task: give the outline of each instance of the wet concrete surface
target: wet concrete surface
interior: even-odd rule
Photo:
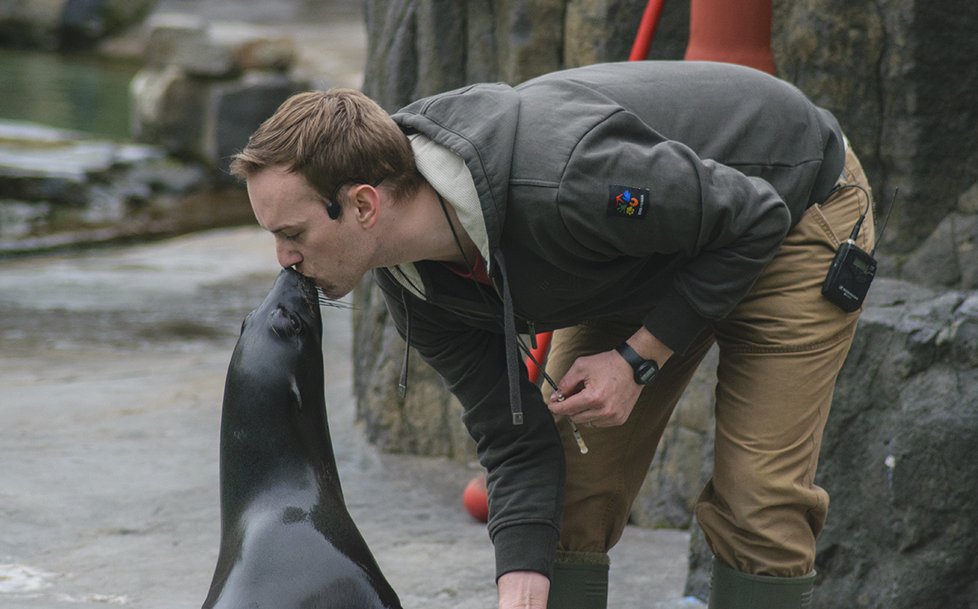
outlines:
[[[0,607],[7,609],[80,609],[113,606],[147,609],[199,608],[207,593],[219,549],[220,529],[218,462],[220,411],[226,370],[242,319],[265,295],[277,273],[270,238],[253,227],[205,232],[148,244],[15,259],[0,259]],[[327,408],[344,492],[351,513],[406,609],[487,609],[495,607],[493,553],[484,525],[473,520],[461,507],[461,492],[479,467],[440,459],[382,454],[366,443],[356,421],[352,393],[351,312],[327,307],[323,312]],[[156,12],[181,11],[202,15],[221,28],[260,27],[272,34],[288,32],[299,42],[300,64],[317,87],[361,85],[365,40],[359,0],[159,0]],[[629,528],[613,552],[611,608],[676,609],[703,606],[680,596],[686,572],[687,533]]]
[[[243,317],[262,300],[277,273],[270,237],[251,227],[207,232],[144,245],[0,261],[0,605],[6,609],[58,609],[115,606],[150,609],[199,607],[206,594],[217,558],[220,530],[218,471],[219,422],[225,372]],[[493,554],[484,526],[474,521],[461,507],[461,491],[478,468],[448,460],[382,454],[366,443],[356,422],[352,395],[351,312],[326,307],[324,329],[327,407],[343,486],[350,511],[406,609],[470,609],[494,607]],[[674,609],[703,606],[682,598],[688,536],[681,531],[652,531],[630,527],[613,554],[611,607]]]

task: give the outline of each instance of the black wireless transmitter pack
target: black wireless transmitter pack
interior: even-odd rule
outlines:
[[[846,312],[852,312],[859,308],[863,302],[876,273],[877,263],[874,257],[857,246],[851,238],[844,241],[837,251],[821,290],[825,298]]]
[[[857,186],[847,186],[861,189],[866,197],[867,209],[861,214],[847,240],[842,243],[837,251],[821,289],[823,296],[844,311],[849,312],[855,311],[862,305],[877,271],[877,262],[874,256],[876,247],[869,253],[860,248],[855,242],[863,222],[871,207],[871,200],[865,190]],[[895,191],[889,210],[876,240],[879,243],[895,202],[897,191]]]

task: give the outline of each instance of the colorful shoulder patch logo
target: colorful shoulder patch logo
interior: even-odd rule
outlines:
[[[640,219],[645,217],[649,203],[650,191],[646,189],[617,185],[609,185],[609,198],[607,208],[607,216],[634,219]]]

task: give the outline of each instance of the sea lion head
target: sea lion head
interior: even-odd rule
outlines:
[[[254,310],[246,316],[242,324],[242,339],[252,332],[263,334],[270,333],[284,341],[283,348],[295,349],[295,341],[302,339],[315,338],[321,351],[322,318],[318,302],[318,293],[312,281],[290,268],[284,268],[279,274],[272,288],[262,303]]]
[[[311,281],[292,269],[283,269],[263,302],[246,317],[230,363],[225,390],[225,404],[234,404],[233,408],[225,408],[223,425],[235,432],[222,437],[231,450],[236,445],[251,459],[266,459],[264,469],[284,466],[296,452],[295,443],[306,441],[293,430],[309,426],[298,421],[312,419],[325,426],[321,311],[319,307],[317,290]]]

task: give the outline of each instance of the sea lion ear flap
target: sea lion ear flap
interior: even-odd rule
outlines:
[[[289,387],[289,396],[291,402],[295,408],[301,410],[302,408],[302,398],[296,378],[293,374],[290,378]]]

